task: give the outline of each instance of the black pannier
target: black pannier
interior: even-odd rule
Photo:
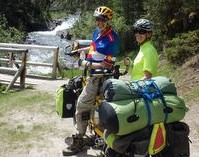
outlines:
[[[161,151],[162,157],[166,157],[170,156],[175,157],[189,157],[190,155],[190,148],[189,131],[190,133],[189,127],[186,123],[182,122],[176,122],[174,123],[168,124],[166,128],[167,130],[167,145],[163,151]]]
[[[68,83],[63,85],[58,88],[56,92],[55,101],[56,111],[58,115],[62,118],[69,118],[74,116],[76,109],[76,104],[78,97],[82,90],[82,76],[77,76],[72,78],[71,78]]]

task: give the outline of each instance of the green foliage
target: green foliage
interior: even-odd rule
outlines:
[[[110,2],[106,0],[80,0],[82,1],[78,0],[54,0],[52,5],[54,10],[64,10],[71,13],[74,13],[79,9],[84,12],[87,11],[91,10],[93,11],[96,7],[101,6],[105,6],[103,5],[109,6],[111,2]]]
[[[0,93],[4,92],[6,89],[6,85],[4,85],[0,83]]]
[[[160,62],[158,66],[158,71],[157,72],[158,76],[164,76],[170,78],[172,77],[172,75],[176,70],[176,66],[173,65],[168,62],[167,61],[165,58],[161,58],[160,56]]]
[[[74,36],[75,38],[80,39],[90,39],[92,38],[92,34],[95,27],[95,23],[94,18],[92,15],[94,14],[90,12],[85,12],[81,17],[79,21],[74,25],[74,28],[72,28],[71,32]]]
[[[190,31],[190,32],[177,35],[176,37],[171,40],[168,40],[167,43],[167,47],[166,52],[168,61],[174,64],[181,65],[191,57],[197,54],[199,54],[199,30],[195,30],[197,31]]]
[[[67,12],[63,11],[51,11],[50,14],[51,19],[53,20],[62,19],[60,18],[64,18],[69,14]]]
[[[118,14],[114,14],[113,23],[113,25],[112,23],[114,29],[115,29],[118,34],[120,38],[120,55],[124,55],[126,52],[127,51],[132,50],[133,46],[134,46],[133,39],[133,33],[131,27],[132,26],[125,24],[127,23],[125,17]]]
[[[20,32],[20,31],[13,27],[9,27],[5,18],[6,17],[0,17],[0,41],[3,42],[13,42],[18,43],[24,38],[25,34],[24,32]]]
[[[22,90],[24,91],[15,92],[11,92],[4,94],[0,94],[0,106],[1,108],[0,115],[2,115],[7,111],[5,110],[11,111],[16,109],[17,108],[22,108],[27,111],[34,111],[36,106],[36,108],[38,108],[42,110],[46,102],[47,103],[49,99],[50,101],[51,95],[47,93],[42,92],[44,93],[38,92],[34,92],[30,90]],[[33,107],[31,106],[34,105],[35,107]],[[44,112],[46,112],[45,109]],[[5,106],[7,107],[2,107]],[[8,100],[9,98],[9,102]]]
[[[68,70],[64,72],[64,78],[71,78],[78,75],[82,75],[83,73],[83,71],[78,69],[70,69],[72,70]]]
[[[188,0],[190,1],[184,0],[148,0],[144,2],[144,7],[147,11],[147,15],[146,13],[145,16],[153,21],[155,25],[155,31],[158,35],[156,39],[161,41],[162,35],[166,35],[169,39],[175,36],[175,34],[185,32],[188,30],[195,29],[199,28],[198,17],[197,13],[199,8],[198,2],[194,0]],[[196,15],[192,18],[194,18],[193,22],[190,18],[190,13],[196,13]]]
[[[0,40],[3,42],[19,42],[23,36],[18,30],[32,31],[38,29],[38,27],[46,29],[45,27],[50,18],[49,9],[53,12],[51,15],[53,19],[62,17],[69,13],[73,14],[81,10],[81,18],[75,25],[71,33],[77,39],[92,39],[92,33],[95,27],[95,22],[93,16],[93,11],[99,6],[105,5],[111,8],[114,12],[114,16],[112,24],[114,28],[119,35],[121,40],[120,54],[123,55],[137,48],[132,31],[132,26],[135,21],[140,18],[147,18],[153,21],[154,25],[154,31],[153,36],[157,49],[161,50],[164,43],[167,39],[172,39],[177,34],[199,29],[199,14],[198,16],[199,5],[198,0],[138,0],[117,0],[111,1],[103,0],[99,1],[95,0],[33,0],[16,0],[8,0],[0,0],[0,15],[4,15],[6,19],[1,18],[0,27]],[[170,54],[173,56],[168,56],[169,60],[181,62],[183,60],[188,56],[184,55],[178,55],[178,51],[185,53],[187,51],[195,53],[196,46],[189,46],[190,38],[188,42],[182,47],[175,45],[176,49]],[[179,59],[180,56],[185,58]],[[176,42],[178,42],[175,37]]]
[[[133,25],[136,20],[140,18],[144,15],[147,14],[146,11],[146,10],[143,6],[143,4],[144,0],[119,0],[120,2],[121,7],[124,18],[125,17],[127,24],[131,26],[132,25]]]
[[[16,28],[20,30],[22,30],[31,31],[35,26],[34,30],[37,27],[41,27],[41,26],[45,27],[46,26],[46,22],[50,17],[48,12],[50,5],[50,0],[16,0],[8,0],[10,1],[5,0],[1,0],[0,3],[0,15],[4,15],[8,22],[9,26],[15,27]]]

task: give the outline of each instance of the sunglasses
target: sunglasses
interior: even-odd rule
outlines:
[[[141,30],[135,30],[133,31],[135,35],[136,34],[146,34],[148,32],[145,30],[139,29]]]
[[[101,22],[106,22],[107,20],[97,17],[96,16],[96,21]]]

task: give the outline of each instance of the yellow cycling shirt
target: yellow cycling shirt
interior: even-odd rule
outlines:
[[[152,45],[151,41],[148,41],[146,42],[140,46],[140,49],[138,54],[135,59],[133,63],[133,68],[131,72],[131,80],[133,81],[141,79],[144,75],[144,71],[150,71],[148,72],[152,73],[153,77],[156,75],[158,62],[158,55],[157,51],[153,45]]]

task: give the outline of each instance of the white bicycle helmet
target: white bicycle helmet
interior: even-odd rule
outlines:
[[[146,32],[151,32],[153,28],[153,25],[151,21],[147,19],[140,19],[136,21],[134,25],[133,24],[134,29],[140,29],[148,31]]]

